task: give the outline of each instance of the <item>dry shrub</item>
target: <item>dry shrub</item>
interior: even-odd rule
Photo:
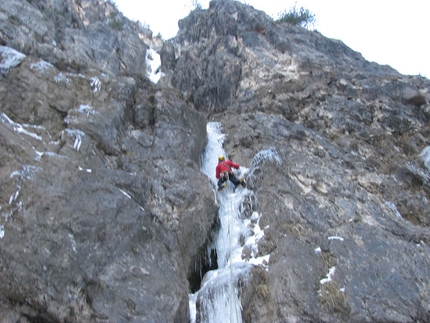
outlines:
[[[286,234],[294,236],[296,239],[300,240],[302,233],[304,230],[304,228],[299,224],[288,223],[284,223],[280,225],[280,231]]]
[[[256,286],[255,289],[257,296],[262,299],[267,300],[271,297],[270,296],[267,284],[260,284]]]
[[[344,293],[340,291],[339,285],[335,281],[331,281],[321,285],[321,294],[320,298],[321,304],[327,311],[331,313],[340,315],[341,317],[345,318],[349,317],[350,309],[346,302],[346,297]]]
[[[323,252],[321,255],[321,259],[324,264],[326,270],[337,265],[337,258],[332,254],[328,252]]]

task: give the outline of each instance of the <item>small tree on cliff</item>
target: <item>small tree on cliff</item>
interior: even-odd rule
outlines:
[[[194,9],[198,9],[200,10],[202,9],[202,5],[200,4],[198,0],[192,0],[192,6]]]
[[[275,21],[278,23],[286,22],[294,25],[298,25],[302,27],[307,28],[311,26],[311,25],[315,23],[315,15],[309,11],[309,10],[302,7],[299,8],[301,9],[297,9],[296,4],[287,12],[286,10],[278,14],[278,19]]]

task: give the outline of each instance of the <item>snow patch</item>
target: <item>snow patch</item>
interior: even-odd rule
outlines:
[[[14,201],[17,199],[20,193],[20,188],[18,185],[18,190],[10,196],[9,200],[9,204],[10,206],[13,202]]]
[[[94,110],[93,109],[91,106],[87,105],[80,105],[78,109],[76,110],[80,113],[85,114],[88,116],[98,114],[98,112]]]
[[[320,284],[324,284],[329,282],[332,281],[332,277],[333,277],[335,273],[336,267],[331,267],[329,270],[328,275],[327,273],[326,278],[320,280]]]
[[[9,47],[4,46],[0,46],[0,69],[7,70],[8,70],[17,66],[23,61],[26,56],[26,55],[15,50]]]
[[[77,129],[66,129],[65,131],[67,135],[70,137],[75,137],[75,140],[73,146],[77,151],[79,151],[82,143],[82,140],[85,135],[86,134],[82,131]],[[64,131],[62,132],[63,134],[64,132]]]
[[[394,204],[395,203],[393,203],[389,201],[385,202],[385,203],[395,214],[397,218],[398,216],[398,218],[403,220],[403,217],[402,216]]]
[[[35,166],[29,165],[25,165],[23,166],[22,167],[22,171],[14,171],[10,174],[9,178],[13,178],[17,176],[19,176],[19,179],[22,180],[32,180],[37,171],[41,170],[41,168]]]
[[[5,234],[4,225],[0,225],[0,239],[2,239],[3,238]]]
[[[40,161],[42,156],[44,155],[44,152],[41,152],[36,150],[35,152],[36,156],[35,159],[36,161]]]
[[[70,82],[70,80],[61,72],[54,77],[54,81],[58,84],[58,83],[62,83],[69,84]]]
[[[279,156],[275,148],[273,147],[272,147],[266,150],[263,150],[257,153],[254,157],[251,163],[251,168],[253,168],[265,161],[275,162],[279,165],[283,164],[282,163],[282,159]]]
[[[162,73],[161,72],[161,61],[160,56],[156,51],[151,48],[147,50],[146,54],[145,61],[147,68],[147,75],[150,80],[155,84],[157,83],[164,74]]]
[[[9,179],[10,178],[12,178],[16,176],[20,176],[21,173],[18,171],[13,171],[10,175]]]
[[[121,189],[119,189],[122,193],[123,195],[130,199],[131,199],[131,196],[127,193]]]
[[[93,77],[92,76],[90,83],[91,89],[92,87],[93,92],[97,92],[100,91],[102,84],[100,80],[97,76]]]
[[[31,64],[30,67],[30,69],[35,69],[40,72],[43,73],[50,69],[54,67],[52,64],[43,60],[40,60],[39,62]]]
[[[28,125],[22,125],[11,120],[5,113],[1,113],[0,117],[0,121],[1,121],[6,124],[7,124],[16,132],[20,134],[24,134],[38,140],[42,140],[42,137],[36,134],[25,129],[23,128],[26,127],[32,127]]]
[[[337,240],[344,241],[344,238],[336,236],[331,236],[327,238],[330,240]]]
[[[68,114],[64,120],[65,123],[70,124],[72,123],[79,118],[79,115],[83,115],[88,118],[99,114],[99,112],[95,111],[92,107],[88,105],[82,104],[77,108],[71,109],[68,113]]]
[[[430,173],[430,146],[425,147],[427,148],[422,149],[424,150],[419,154],[419,156],[423,161],[425,166]]]

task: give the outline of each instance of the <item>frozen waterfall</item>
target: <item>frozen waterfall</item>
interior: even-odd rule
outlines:
[[[219,154],[228,157],[222,146],[224,139],[219,123],[212,122],[207,124],[208,143],[202,158],[201,171],[209,177],[214,184],[214,190],[219,208],[218,214],[220,225],[214,244],[211,248],[216,250],[218,269],[210,271],[203,277],[200,290],[189,296],[190,304],[191,322],[212,323],[226,322],[235,323],[242,322],[242,312],[240,296],[239,283],[245,282],[252,267],[256,265],[267,266],[269,259],[269,255],[262,257],[257,257],[258,249],[258,242],[264,235],[258,224],[261,215],[257,212],[253,213],[251,217],[247,218],[241,214],[240,209],[245,197],[249,196],[251,200],[255,200],[252,190],[239,188],[233,193],[233,185],[229,182],[226,188],[219,192],[215,190],[216,184],[215,171]],[[242,177],[249,172],[247,168],[241,166],[235,175]],[[246,260],[241,258],[244,247],[251,251]]]

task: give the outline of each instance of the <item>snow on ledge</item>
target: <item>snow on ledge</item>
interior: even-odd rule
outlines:
[[[330,240],[337,240],[344,241],[344,238],[336,236],[331,236],[327,238]]]
[[[24,134],[38,140],[42,141],[42,137],[36,134],[25,129],[23,128],[26,127],[32,127],[29,125],[24,124],[24,126],[11,120],[5,113],[1,113],[0,116],[0,121],[4,123],[9,125],[13,130],[14,131],[19,134]]]
[[[27,56],[9,47],[1,46],[0,47],[0,69],[8,70],[11,68],[15,67],[21,63],[24,59]]]
[[[31,64],[30,67],[30,69],[34,69],[42,73],[43,73],[49,69],[54,67],[52,64],[43,60],[40,60],[39,62]]]
[[[332,277],[333,277],[335,273],[336,267],[331,267],[329,270],[328,275],[327,273],[326,278],[320,280],[320,283],[321,285],[329,282],[332,281]]]

